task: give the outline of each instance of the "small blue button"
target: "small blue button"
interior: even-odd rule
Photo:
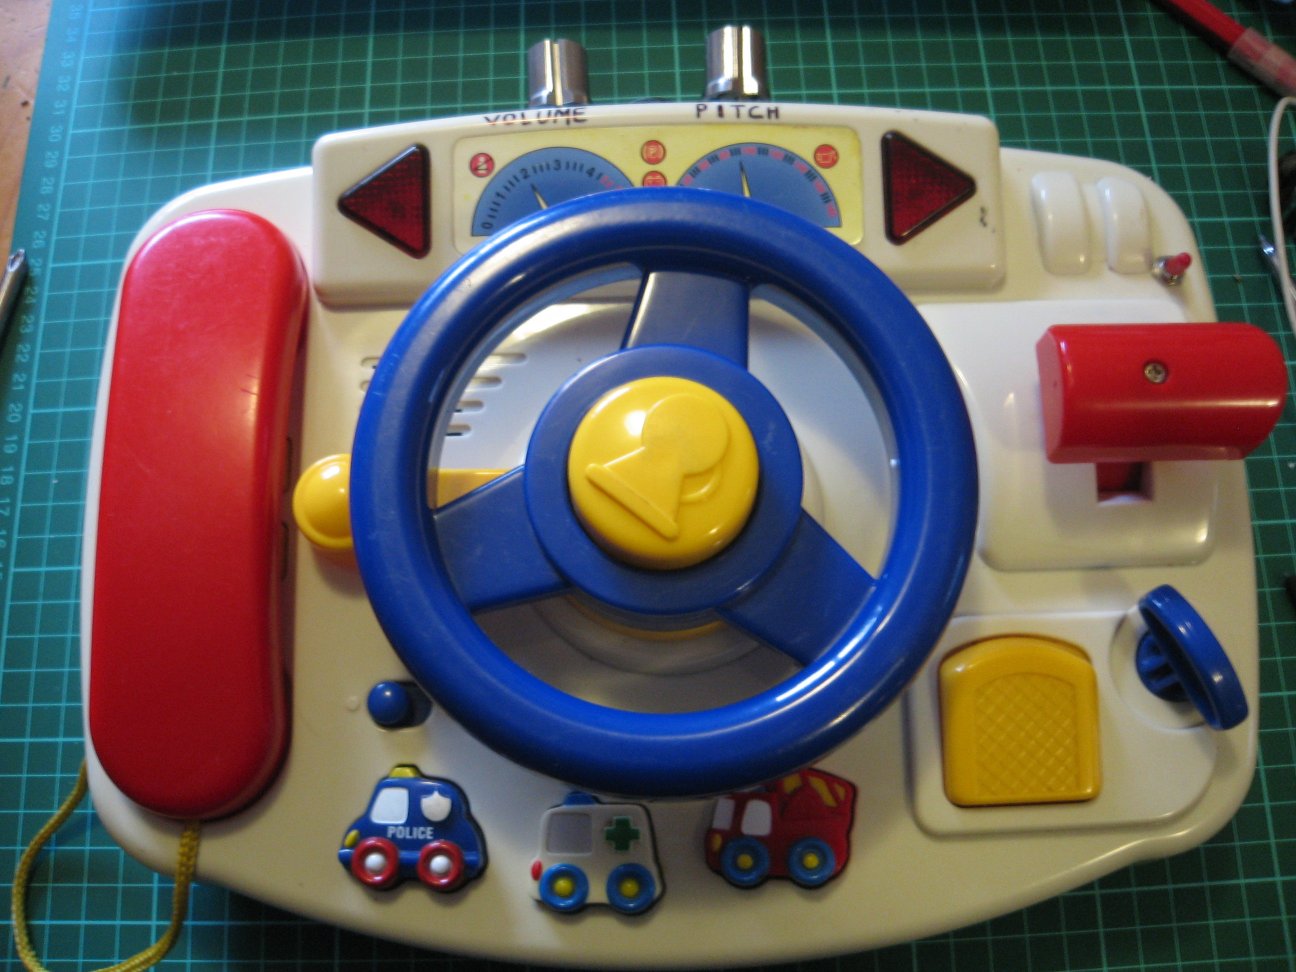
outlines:
[[[412,682],[380,681],[373,686],[368,695],[367,705],[371,718],[381,727],[389,729],[404,728],[420,724],[427,718],[431,710],[431,702],[423,691]]]

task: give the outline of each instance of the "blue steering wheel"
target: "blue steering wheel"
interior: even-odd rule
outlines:
[[[380,359],[361,411],[352,454],[351,518],[359,570],[381,626],[414,678],[457,720],[493,749],[524,766],[590,790],[653,797],[709,794],[758,783],[803,768],[846,740],[895,698],[929,655],[955,606],[969,562],[976,520],[977,470],[969,419],[953,372],[921,315],[881,271],[844,242],[783,210],[732,194],[656,187],[603,193],[560,204],[510,226],[462,258],[416,302]],[[735,407],[751,432],[759,459],[759,483],[747,524],[723,552],[691,566],[657,571],[625,562],[593,541],[573,510],[565,479],[568,447],[580,419],[612,389],[657,375],[685,379],[711,388]],[[751,698],[709,709],[665,714],[618,710],[567,694],[523,669],[482,632],[471,612],[577,589],[622,611],[664,617],[718,616],[791,657],[801,666],[793,676]],[[772,396],[746,369],[749,299],[759,284],[783,290],[828,325],[833,337],[867,372],[889,416],[898,493],[890,545],[877,577],[863,568],[800,507],[802,471],[793,428]],[[435,511],[428,502],[428,456],[463,379],[502,329],[552,301],[565,284],[626,264],[641,272],[643,281],[621,349],[577,372],[552,398],[537,422],[522,466]]]

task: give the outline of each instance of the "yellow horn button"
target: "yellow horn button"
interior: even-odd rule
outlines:
[[[295,487],[292,499],[292,511],[299,529],[316,547],[331,551],[349,551],[353,547],[349,513],[349,491],[350,455],[338,454],[319,459],[304,471]]]
[[[628,563],[652,569],[677,569],[697,564],[720,552],[738,535],[750,515],[759,482],[759,464],[754,440],[742,416],[727,400],[707,386],[685,379],[664,376],[640,379],[614,389],[598,401],[583,418],[572,439],[567,464],[569,490],[577,516],[591,537],[612,555]]]

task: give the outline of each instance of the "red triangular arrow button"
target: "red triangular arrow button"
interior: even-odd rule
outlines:
[[[887,237],[895,244],[902,244],[956,208],[975,193],[976,185],[973,178],[899,132],[891,131],[882,137],[883,174]]]
[[[426,256],[430,249],[429,158],[427,149],[419,144],[406,149],[345,192],[337,201],[341,213],[415,258]]]

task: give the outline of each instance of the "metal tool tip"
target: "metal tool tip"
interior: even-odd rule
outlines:
[[[25,249],[20,249],[13,252],[10,256],[7,265],[7,270],[12,271],[16,271],[26,263]]]

